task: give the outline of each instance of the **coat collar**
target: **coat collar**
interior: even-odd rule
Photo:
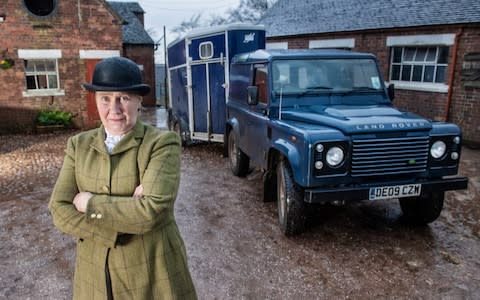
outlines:
[[[137,147],[141,144],[145,133],[145,127],[143,123],[139,121],[137,122],[131,131],[127,133],[117,145],[116,145],[111,154],[112,155],[127,151],[132,148]],[[108,154],[106,149],[105,142],[106,134],[103,125],[102,125],[97,129],[97,133],[92,142],[90,146],[100,152]]]

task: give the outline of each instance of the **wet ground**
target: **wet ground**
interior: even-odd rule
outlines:
[[[246,178],[237,178],[230,173],[227,159],[222,157],[222,145],[199,144],[183,149],[181,183],[176,208],[177,221],[186,243],[190,266],[200,299],[392,299],[480,299],[480,151],[464,148],[460,173],[470,177],[469,190],[447,193],[445,207],[439,219],[427,227],[411,227],[402,220],[397,201],[365,203],[344,207],[321,207],[315,213],[305,234],[294,238],[285,238],[278,229],[276,203],[261,203],[261,178],[256,170]],[[72,274],[75,255],[73,238],[57,231],[53,226],[47,208],[48,199],[63,159],[63,151],[67,138],[75,131],[51,134],[0,136],[0,299],[70,299]],[[164,127],[164,119],[154,111],[145,111],[144,118]]]

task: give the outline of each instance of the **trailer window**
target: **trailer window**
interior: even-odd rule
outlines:
[[[204,42],[199,44],[199,55],[201,59],[209,59],[213,57],[213,43],[211,42]]]

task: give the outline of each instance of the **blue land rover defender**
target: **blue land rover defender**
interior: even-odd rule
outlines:
[[[277,200],[280,227],[286,235],[295,235],[305,230],[306,210],[309,205],[328,202],[345,203],[349,201],[398,199],[403,214],[414,223],[427,224],[437,219],[443,207],[445,191],[467,188],[468,179],[463,177],[453,177],[458,171],[462,139],[461,130],[454,124],[429,120],[393,107],[394,89],[392,85],[385,86],[375,57],[370,54],[336,50],[259,50],[238,55],[233,58],[230,70],[225,143],[232,171],[236,176],[245,176],[249,171],[251,161],[264,172],[264,202]]]

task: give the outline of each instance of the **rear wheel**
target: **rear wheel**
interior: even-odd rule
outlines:
[[[175,122],[173,126],[173,131],[175,131],[180,137],[181,138],[181,142],[182,146],[186,146],[186,142],[185,135],[183,132],[181,124],[181,123],[179,120]]]
[[[241,177],[243,177],[248,174],[250,158],[238,147],[236,142],[235,137],[233,130],[229,132],[228,139],[228,152],[230,164],[231,169],[234,175]]]
[[[424,225],[432,222],[436,220],[439,216],[443,208],[444,198],[444,192],[432,192],[423,194],[418,197],[407,198],[403,198],[399,199],[401,209],[403,213],[408,220],[415,224],[420,225]]]
[[[303,232],[305,228],[306,219],[305,212],[305,205],[303,197],[304,195],[303,189],[294,182],[293,174],[290,165],[285,161],[280,161],[277,165],[276,171],[277,185],[277,194],[278,214],[280,226],[283,233],[288,236],[291,236],[299,234]]]

